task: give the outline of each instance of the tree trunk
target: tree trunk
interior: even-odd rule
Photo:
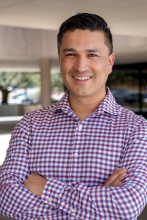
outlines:
[[[2,93],[2,104],[8,104],[8,97],[9,91],[6,89],[1,89]]]

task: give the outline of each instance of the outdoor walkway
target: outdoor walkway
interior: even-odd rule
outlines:
[[[1,166],[3,162],[6,155],[6,151],[9,145],[10,135],[11,137],[11,132],[16,124],[17,124],[22,117],[23,116],[13,116],[11,117],[0,117],[0,166]]]

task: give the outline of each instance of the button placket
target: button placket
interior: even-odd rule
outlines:
[[[51,197],[50,196],[48,200],[51,202],[52,202],[53,198]]]
[[[71,210],[74,214],[75,210],[73,207]]]
[[[78,157],[78,153],[77,152],[73,155],[77,158]]]
[[[80,124],[79,127],[79,131],[83,130],[82,129],[82,124]]]
[[[71,178],[75,178],[76,173],[75,173],[77,170],[77,168],[75,168],[78,158],[77,159],[78,155],[78,150],[75,149],[75,144],[76,146],[75,140],[78,139],[78,136],[76,138],[76,135],[78,135],[78,130],[79,132],[79,126],[81,130],[82,129],[82,125],[79,123],[78,123],[75,129],[75,135],[73,142],[72,149],[72,155],[71,164],[71,168],[69,174],[69,178],[71,181]]]

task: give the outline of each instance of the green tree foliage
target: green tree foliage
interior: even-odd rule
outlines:
[[[111,88],[112,86],[112,88],[118,86],[124,86],[124,88],[127,87],[131,86],[134,87],[138,87],[138,72],[136,71],[113,71],[108,77],[107,86]]]
[[[64,91],[64,85],[62,80],[61,73],[57,72],[51,72],[51,84],[52,90],[54,87],[58,88],[58,91]]]
[[[0,72],[0,89],[2,93],[2,104],[7,104],[8,96],[8,94],[14,90],[16,88],[24,88],[38,86],[40,85],[40,74],[38,73],[19,72],[18,72]]]

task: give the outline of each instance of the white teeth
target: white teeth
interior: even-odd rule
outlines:
[[[74,76],[75,79],[82,80],[86,80],[92,78],[90,77],[78,77]]]

